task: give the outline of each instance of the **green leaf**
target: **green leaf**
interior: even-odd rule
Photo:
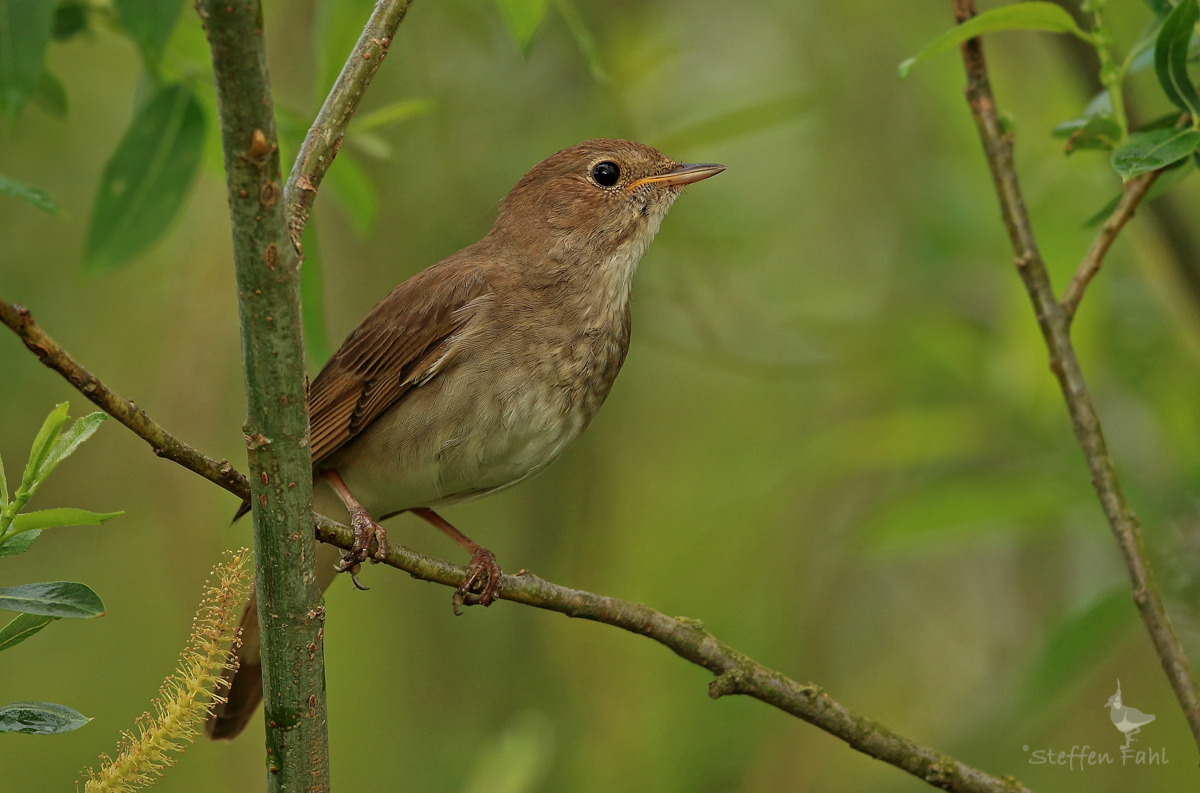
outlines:
[[[599,53],[593,36],[572,0],[555,0],[556,6],[567,25],[578,47],[588,61],[590,72],[596,81],[603,84],[610,82],[610,77],[603,68],[599,58]]]
[[[48,415],[33,443],[23,475],[21,489],[29,495],[40,482],[38,473],[51,453],[63,426],[68,418],[67,413],[70,404],[66,402],[57,405],[55,409]]]
[[[55,7],[52,31],[52,39],[60,42],[69,40],[87,28],[88,24],[88,11],[86,3],[70,1],[61,3]]]
[[[37,107],[47,114],[59,120],[65,119],[68,112],[68,100],[65,88],[59,79],[48,70],[44,68],[31,99]]]
[[[429,100],[416,99],[399,101],[394,103],[354,118],[349,133],[374,131],[393,124],[430,113],[437,106]]]
[[[1172,11],[1173,7],[1170,0],[1145,0],[1145,3],[1156,16],[1163,16],[1168,14]]]
[[[114,3],[118,18],[130,35],[138,45],[147,71],[151,74],[157,74],[158,65],[180,15],[183,5],[182,0],[115,0]]]
[[[57,617],[41,615],[25,614],[20,614],[0,630],[0,651],[14,647],[43,629],[45,626],[58,619]]]
[[[1187,70],[1188,51],[1195,25],[1200,15],[1200,7],[1195,0],[1181,0],[1164,21],[1155,46],[1155,71],[1162,89],[1170,101],[1182,110],[1189,112],[1195,117],[1200,117],[1200,97],[1190,79]]]
[[[15,518],[13,524],[14,530],[18,533],[28,531],[67,526],[100,525],[125,513],[121,511],[112,513],[96,513],[85,510],[72,508],[57,508],[18,514]]]
[[[0,0],[0,112],[11,129],[25,103],[33,92],[42,73],[45,54],[53,26],[54,4],[49,0]]]
[[[685,127],[667,135],[654,143],[662,151],[677,152],[705,145],[709,145],[761,131],[796,119],[812,108],[813,102],[807,94],[797,93],[727,112]]]
[[[104,615],[104,605],[96,593],[84,584],[72,582],[43,582],[12,587],[0,588],[0,609],[55,617],[74,618],[92,618]]]
[[[524,57],[528,58],[538,30],[547,12],[549,0],[495,0],[509,29],[516,41]]]
[[[56,439],[50,451],[38,472],[37,477],[44,480],[64,459],[72,454],[85,441],[92,436],[99,427],[108,418],[105,413],[97,411],[79,419]]]
[[[334,197],[346,211],[355,232],[359,237],[365,238],[371,234],[379,213],[379,200],[376,188],[366,173],[353,158],[343,152],[334,162],[327,172],[323,184],[328,187]]]
[[[1112,154],[1112,166],[1126,180],[1139,174],[1158,169],[1184,158],[1193,152],[1200,143],[1200,131],[1191,128],[1181,129],[1170,128],[1135,134]]]
[[[26,552],[41,533],[40,529],[12,536],[2,544],[0,544],[0,557],[9,556],[14,556]]]
[[[88,723],[91,719],[64,705],[44,702],[16,702],[0,707],[0,732],[12,732],[43,735],[58,734],[74,730]]]
[[[191,90],[183,85],[171,85],[163,88],[143,107],[106,165],[92,211],[85,248],[84,273],[92,274],[119,267],[144,252],[163,235],[183,204],[200,162],[205,134],[205,119],[203,109]]]
[[[319,372],[331,355],[325,316],[324,286],[322,265],[315,217],[310,217],[302,236],[304,260],[301,276],[302,319],[305,351],[307,359],[307,368],[313,373]]]
[[[43,191],[20,182],[0,173],[0,193],[14,197],[26,202],[37,208],[52,214],[58,214],[60,210],[55,201]]]
[[[1070,15],[1063,8],[1052,2],[1024,2],[1005,6],[987,11],[940,35],[920,50],[915,56],[904,61],[898,67],[899,78],[904,79],[915,64],[926,60],[968,40],[987,33],[1015,30],[1040,30],[1074,35],[1090,43],[1092,37],[1080,29]]]
[[[1102,596],[1080,612],[1068,616],[1050,633],[1035,664],[1028,675],[1024,688],[1024,699],[1029,706],[1041,709],[1081,682],[1086,672],[1108,658],[1118,641],[1137,621],[1137,613],[1128,588],[1119,586]]]
[[[1076,150],[1091,149],[1113,150],[1119,144],[1121,137],[1121,128],[1111,116],[1103,115],[1096,115],[1088,119],[1080,126],[1069,134],[1064,153],[1069,154]],[[1057,134],[1063,125],[1055,128]]]
[[[1197,168],[1193,158],[1187,158],[1167,168],[1159,176],[1143,198],[1143,204],[1147,203],[1180,183]],[[1119,192],[1100,210],[1085,222],[1084,228],[1092,228],[1104,222],[1115,210],[1124,194]]]
[[[9,495],[6,477],[2,456],[0,456],[0,509],[8,505],[9,501]]]

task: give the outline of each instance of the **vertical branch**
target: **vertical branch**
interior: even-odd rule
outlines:
[[[300,294],[300,264],[284,220],[279,156],[263,38],[261,5],[257,0],[198,0],[197,9],[205,25],[213,56],[233,238],[247,407],[244,429],[249,461],[262,664],[270,791],[328,791],[329,783],[322,631],[324,609],[315,577],[315,547],[311,527],[311,468]]]
[[[1015,256],[1015,264],[1032,303],[1048,351],[1050,367],[1058,381],[1072,419],[1074,431],[1087,462],[1095,490],[1131,578],[1133,597],[1165,672],[1197,742],[1200,747],[1200,702],[1185,654],[1168,617],[1143,544],[1140,524],[1127,504],[1069,334],[1070,320],[1084,283],[1068,293],[1069,305],[1065,306],[1056,299],[1044,261],[1038,249],[1020,189],[1014,161],[1011,136],[1001,130],[980,38],[974,38],[961,45],[967,77],[966,93],[991,171],[1003,218]],[[959,24],[976,15],[974,0],[953,0]],[[1129,213],[1142,195],[1130,189],[1125,214]],[[1097,252],[1096,267],[1108,246]],[[1153,178],[1147,178],[1144,186],[1147,190]]]

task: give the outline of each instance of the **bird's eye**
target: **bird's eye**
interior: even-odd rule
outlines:
[[[616,184],[620,176],[620,168],[616,163],[609,161],[603,161],[594,166],[592,170],[592,177],[598,184],[606,187],[610,187]]]

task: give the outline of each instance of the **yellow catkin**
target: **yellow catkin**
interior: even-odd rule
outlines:
[[[194,620],[191,638],[174,673],[166,679],[152,705],[153,709],[137,719],[133,732],[123,731],[115,759],[102,753],[100,770],[87,769],[86,793],[121,793],[152,785],[175,760],[170,754],[184,751],[183,741],[193,742],[214,705],[224,699],[213,692],[225,669],[236,664],[235,654],[228,652],[240,642],[238,624],[239,608],[246,598],[250,584],[247,563],[251,555],[247,548],[226,553],[221,563],[216,566],[206,587],[203,600]]]

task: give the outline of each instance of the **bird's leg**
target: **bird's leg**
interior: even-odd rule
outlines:
[[[351,549],[342,559],[337,566],[339,572],[349,571],[356,588],[367,590],[357,579],[359,564],[369,558],[376,563],[383,561],[386,556],[386,532],[352,494],[336,470],[328,469],[323,472],[332,488],[349,512],[354,533],[354,542]],[[372,540],[377,541],[377,550],[373,557],[368,557]]]
[[[488,606],[497,599],[500,589],[502,572],[492,552],[471,540],[433,510],[426,508],[413,508],[412,512],[440,530],[469,552],[471,556],[467,579],[455,592],[453,600],[455,613],[460,614],[459,607],[473,591],[474,585],[479,584],[478,603],[484,606]]]

